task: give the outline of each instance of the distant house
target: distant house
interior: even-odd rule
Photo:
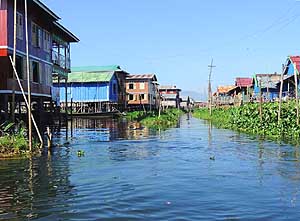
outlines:
[[[126,99],[125,82],[126,76],[129,74],[116,65],[111,66],[96,66],[76,67],[72,68],[72,73],[68,74],[68,79],[67,86],[72,87],[67,90],[67,102],[69,107],[71,99],[72,97],[74,102],[98,103],[98,107],[94,106],[94,111],[109,110],[113,107],[119,110],[123,111],[127,105]],[[63,83],[57,83],[53,86],[60,88],[60,103],[65,107],[66,97],[66,92],[62,88],[66,85]]]
[[[194,99],[193,99],[188,96],[185,96],[181,98],[180,107],[185,110],[191,110],[189,109],[193,108],[195,102]]]
[[[118,109],[123,103],[119,103],[120,99],[119,97],[121,93],[120,88],[124,88],[120,84],[116,72],[113,67],[109,66],[101,67],[80,67],[72,68],[72,73],[68,74],[67,89],[67,103],[66,105],[65,92],[65,83],[55,84],[55,86],[59,88],[61,96],[60,101],[63,107],[67,105],[70,106],[71,98],[73,102],[74,108],[78,112],[88,112],[93,113],[104,111],[110,111],[113,109]]]
[[[279,74],[273,73],[275,74],[256,74],[253,79],[254,84],[254,88],[253,97],[257,99],[259,99],[261,92],[263,100],[273,100],[278,98],[279,96],[279,89],[280,89],[279,85],[281,77],[281,75]]]
[[[235,99],[236,91],[238,88],[237,86],[233,85],[228,85],[226,86],[219,86],[218,85],[217,90],[213,95],[212,100],[213,104],[218,105],[232,105],[235,103]]]
[[[181,89],[180,89],[175,86],[160,86],[159,89],[159,93],[161,97],[161,104],[163,108],[173,107],[175,108],[179,108],[180,106],[180,100],[181,102],[180,95]]]
[[[249,78],[237,77],[235,82],[235,86],[236,86],[241,90],[239,91],[246,95],[251,93],[251,91],[253,87],[253,78]]]
[[[218,85],[217,90],[214,94],[214,96],[231,96],[235,95],[235,92],[238,87],[234,85],[228,85],[226,86],[219,86]]]
[[[288,56],[286,63],[283,70],[283,96],[295,97],[295,73],[298,77],[298,85],[300,85],[299,79],[300,65],[300,56]]]
[[[146,109],[150,110],[155,109],[158,107],[158,98],[159,100],[158,93],[158,89],[157,78],[155,74],[140,74],[138,75],[131,75],[127,76],[126,81],[126,85],[127,99],[128,109]]]

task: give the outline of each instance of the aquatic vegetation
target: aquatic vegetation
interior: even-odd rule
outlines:
[[[146,113],[142,111],[129,112],[126,117],[129,120],[134,120],[139,121],[145,126],[156,129],[163,129],[171,127],[176,125],[181,114],[182,116],[183,112],[183,111],[178,109],[172,108],[174,109],[168,109],[164,111],[161,112],[160,117],[157,111],[148,112]]]
[[[286,141],[290,143],[299,143],[300,133],[300,126],[296,122],[296,103],[293,101],[282,104],[281,115],[281,119],[278,123],[278,103],[264,103],[262,106],[262,114],[260,117],[259,104],[255,103],[247,104],[243,106],[239,107],[221,108],[214,109],[212,116],[209,116],[209,112],[206,108],[195,110],[194,115],[195,117],[207,120],[211,120],[214,125],[221,128],[237,130],[238,131],[258,135],[267,138],[275,140],[282,140]]]
[[[0,157],[8,157],[18,155],[23,155],[28,153],[28,148],[29,150],[28,144],[27,133],[25,127],[21,124],[17,125],[15,131],[14,128],[15,125],[12,123],[3,123],[0,127]],[[33,146],[35,150],[37,146],[38,148],[38,144],[34,139],[33,141]]]
[[[85,154],[86,153],[82,150],[78,150],[77,152],[77,156],[80,157],[84,156]]]
[[[142,120],[141,121],[142,124],[148,127],[158,129],[163,129],[171,127],[176,125],[180,116],[183,114],[183,111],[178,109],[168,109],[164,111],[163,111],[160,116],[157,114],[148,116]]]

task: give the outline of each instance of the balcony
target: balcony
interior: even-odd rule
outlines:
[[[68,70],[70,70],[71,66],[70,58],[67,58],[64,56],[55,51],[52,51],[52,60],[55,65],[57,65],[62,68]]]

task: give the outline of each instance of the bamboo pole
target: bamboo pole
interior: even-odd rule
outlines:
[[[259,80],[259,95],[260,99],[259,106],[260,122],[261,124],[262,122],[262,95],[261,84],[261,80]]]
[[[29,65],[30,67],[29,60],[29,51],[28,32],[28,13],[27,4],[27,0],[25,0],[25,23],[26,47],[26,60],[27,78],[27,83],[28,89],[27,87],[28,93],[28,120],[29,142],[29,150],[32,151],[32,129],[31,112],[31,91],[30,78],[30,74]]]
[[[14,40],[13,57],[13,61],[15,65],[16,63],[16,54],[17,36],[17,0],[14,0]],[[11,114],[11,118],[12,122],[15,122],[15,76],[13,73],[12,95],[12,99]]]
[[[13,69],[15,75],[20,88],[27,107],[28,108],[29,108],[29,104],[27,99],[19,77],[12,59],[11,56],[9,56]],[[33,115],[31,113],[31,118],[38,135],[39,139],[41,143],[41,146],[43,146],[43,140],[40,132],[38,128],[35,120]]]
[[[279,99],[278,114],[278,124],[280,123],[281,117],[281,110],[282,98],[283,84],[283,80],[284,70],[281,75],[280,86]]]
[[[298,126],[299,124],[299,106],[298,102],[299,104],[298,99],[298,79],[296,66],[294,63],[294,70],[295,86],[295,90],[296,106],[296,122]]]

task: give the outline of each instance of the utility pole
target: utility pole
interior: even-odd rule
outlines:
[[[213,68],[217,67],[213,65],[213,60],[212,58],[211,63],[208,67],[210,68],[209,76],[208,89],[208,99],[209,111],[211,117],[212,114],[212,98],[211,83],[211,77]]]

